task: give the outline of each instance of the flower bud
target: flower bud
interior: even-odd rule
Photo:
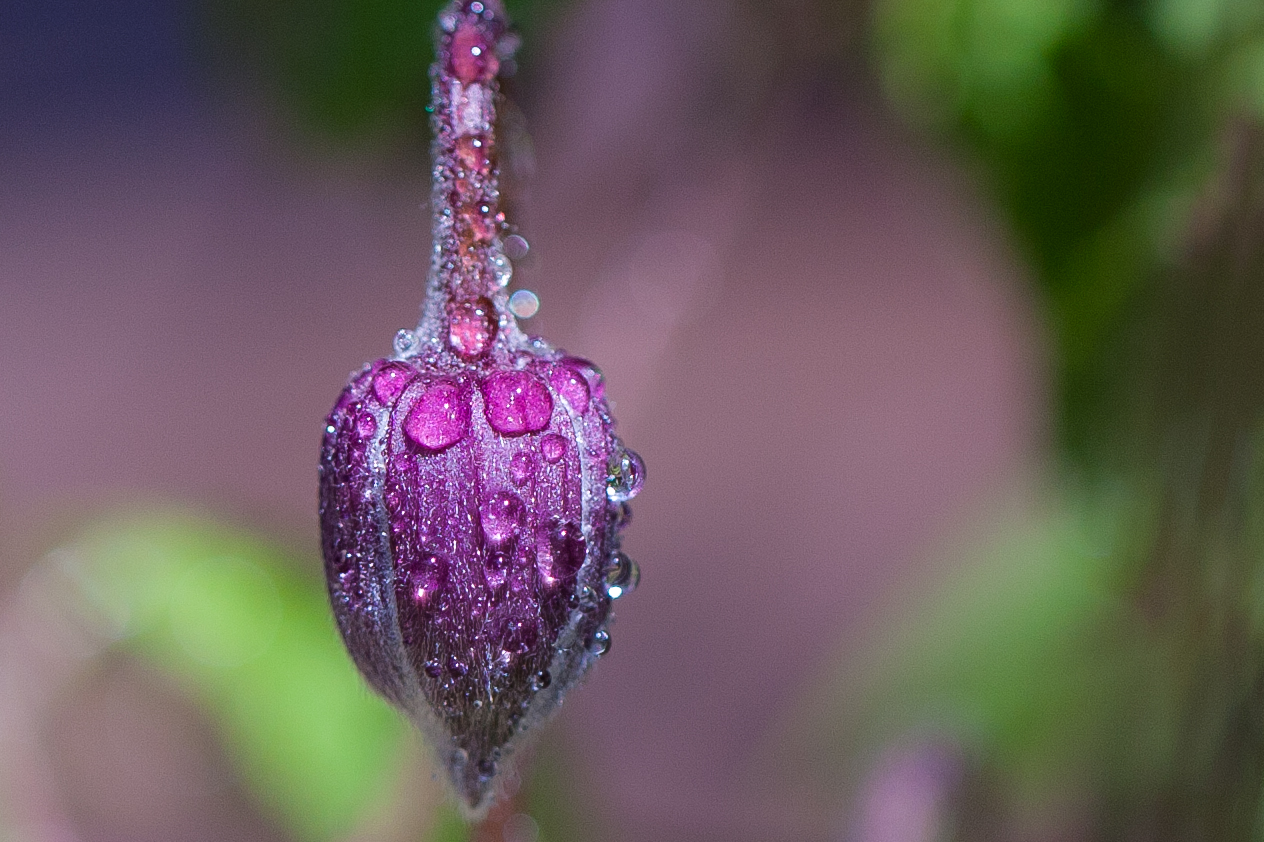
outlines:
[[[640,491],[645,466],[616,436],[597,367],[520,332],[501,282],[507,262],[502,243],[511,234],[496,208],[500,196],[493,134],[498,46],[505,41],[505,17],[497,1],[462,0],[444,11],[433,83],[435,246],[423,319],[416,331],[400,331],[392,357],[371,363],[354,375],[327,419],[320,460],[320,516],[325,567],[334,615],[350,654],[369,683],[421,727],[444,763],[459,797],[475,814],[491,803],[498,775],[521,736],[547,719],[596,658],[608,650],[611,601],[634,588],[639,572],[619,548],[619,534],[629,517],[626,501]]]

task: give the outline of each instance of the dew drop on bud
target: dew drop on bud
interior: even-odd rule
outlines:
[[[457,25],[451,40],[451,65],[453,74],[463,83],[467,85],[477,82],[484,82],[495,76],[499,69],[499,62],[490,43],[483,36],[478,27],[471,24]]]
[[[393,347],[397,355],[403,358],[411,356],[417,349],[419,345],[419,341],[417,336],[412,330],[404,329],[400,329],[396,334],[393,340]]]
[[[485,413],[491,427],[503,435],[515,435],[540,431],[548,425],[553,408],[552,399],[545,384],[533,375],[522,371],[496,371],[483,380],[481,386],[485,402]]]
[[[531,455],[526,452],[519,452],[510,459],[509,470],[510,477],[515,485],[522,486],[526,484],[531,477],[533,470],[533,461]]]
[[[532,676],[530,684],[532,690],[537,692],[550,686],[552,679],[550,672],[547,670],[541,670]]]
[[[480,518],[484,535],[489,544],[496,546],[503,545],[516,536],[523,522],[525,507],[521,499],[514,493],[507,491],[500,491],[490,496],[480,508]]]
[[[590,402],[590,391],[586,378],[574,367],[563,364],[555,367],[550,376],[550,383],[557,392],[575,412],[582,414],[587,412]]]
[[[631,593],[635,590],[640,580],[640,573],[638,565],[629,557],[621,552],[617,552],[612,559],[611,564],[606,575],[607,592],[611,599],[618,599]]]
[[[444,450],[462,440],[468,432],[471,417],[470,394],[467,388],[451,380],[441,380],[430,385],[417,401],[405,419],[403,427],[406,436],[418,445],[430,451]]]
[[[449,342],[455,352],[464,359],[471,360],[479,358],[489,350],[497,332],[494,310],[490,301],[485,297],[480,297],[472,301],[464,301],[453,306],[449,314]]]
[[[415,376],[415,371],[409,367],[398,363],[391,363],[380,368],[374,376],[372,386],[374,394],[381,403],[390,404],[403,390]]]
[[[643,488],[645,477],[645,466],[640,456],[631,450],[620,447],[612,456],[608,466],[607,489],[607,496],[613,503],[624,503],[634,498]]]
[[[567,442],[565,438],[559,435],[550,433],[543,436],[541,442],[541,453],[545,461],[552,464],[558,462],[564,457],[567,447]]]
[[[604,655],[609,652],[611,644],[610,634],[602,628],[595,633],[589,647],[589,652],[593,655],[599,657]]]

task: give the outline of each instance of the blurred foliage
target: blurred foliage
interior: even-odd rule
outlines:
[[[1146,534],[1124,494],[1093,496],[1071,491],[1048,503],[1042,512],[1003,522],[955,554],[950,579],[935,583],[891,632],[845,692],[859,705],[831,728],[834,751],[846,744],[851,763],[868,761],[885,746],[909,733],[950,740],[999,780],[991,785],[992,810],[1039,810],[1051,793],[1074,792],[1104,801],[1127,799],[1132,791],[1155,790],[1174,758],[1178,725],[1175,679],[1139,608],[1120,588],[1120,557],[1136,557]]]
[[[373,809],[383,807],[397,773],[406,736],[404,722],[366,687],[343,650],[332,621],[322,583],[315,576],[320,566],[308,558],[301,566],[292,557],[249,535],[181,515],[154,514],[102,523],[72,547],[84,595],[118,633],[122,642],[173,677],[212,714],[251,791],[301,839],[324,840],[343,836]]]
[[[255,86],[262,80],[304,126],[327,136],[351,138],[399,128],[425,138],[428,127],[425,111],[431,90],[427,72],[432,60],[436,16],[448,0],[205,0],[211,51],[224,72],[250,75]],[[505,5],[517,29],[524,34],[527,51],[539,40],[531,36],[536,24],[566,0],[512,0]]]
[[[1055,336],[1061,440],[1086,468],[1118,446],[1120,405],[1130,397],[1130,331],[1148,305],[1158,271],[1175,259],[1190,198],[1203,182],[1214,159],[1213,148],[1228,116],[1240,111],[1264,112],[1264,5],[1254,0],[877,0],[873,42],[882,80],[893,101],[912,119],[962,146],[992,187],[1043,292]]]

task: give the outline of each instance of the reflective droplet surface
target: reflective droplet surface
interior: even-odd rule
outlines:
[[[579,526],[575,523],[554,520],[542,528],[537,538],[537,569],[545,584],[555,584],[573,578],[583,564],[586,551],[586,544]]]
[[[481,385],[485,403],[485,414],[492,428],[503,435],[517,435],[542,430],[548,425],[552,412],[552,399],[545,384],[532,374],[522,371],[497,371],[485,378]]]
[[[522,486],[526,484],[530,479],[533,471],[533,460],[530,454],[526,452],[519,452],[512,457],[510,461],[509,470],[510,478],[515,485]]]
[[[409,439],[427,450],[439,451],[450,447],[463,439],[468,432],[471,414],[470,394],[467,388],[451,380],[441,380],[435,382],[422,394],[404,421],[404,432]]]
[[[458,25],[451,38],[451,66],[453,74],[463,83],[467,85],[490,80],[499,70],[499,62],[490,43],[486,40],[479,28],[471,24]]]
[[[607,487],[607,496],[612,502],[621,503],[631,500],[642,490],[645,479],[645,466],[640,456],[633,451],[620,447],[612,456],[608,466]]]
[[[529,290],[521,289],[515,291],[509,298],[509,309],[516,317],[524,319],[532,318],[539,310],[540,303],[537,295]]]
[[[558,463],[564,456],[567,449],[567,440],[562,436],[552,433],[544,435],[541,440],[541,453],[545,461],[549,463]]]
[[[486,500],[480,508],[480,519],[484,535],[489,544],[496,546],[503,545],[516,536],[522,524],[525,512],[523,501],[511,491],[498,491]]]
[[[415,333],[411,330],[405,329],[401,329],[396,334],[393,340],[393,347],[397,355],[401,357],[407,357],[412,355],[420,345],[419,340]]]
[[[442,674],[442,666],[438,661],[431,659],[426,662],[424,666],[424,671],[426,675],[432,678],[439,678]]]
[[[377,429],[377,422],[375,417],[372,413],[364,412],[357,418],[356,425],[356,429],[357,435],[364,439],[371,438],[375,433]]]
[[[503,246],[506,255],[513,260],[519,260],[525,258],[530,250],[529,242],[523,237],[517,234],[512,234],[504,238]]]
[[[433,603],[436,594],[442,590],[447,578],[448,568],[447,561],[441,556],[432,553],[421,557],[407,574],[409,595],[418,603]]]
[[[589,647],[589,651],[594,655],[599,657],[609,652],[611,644],[610,634],[602,628],[595,633]]]
[[[384,404],[388,404],[395,399],[415,376],[416,372],[405,364],[393,363],[382,367],[374,376],[373,383],[373,391],[378,400]]]
[[[563,364],[555,367],[550,375],[550,383],[557,392],[574,411],[581,414],[587,412],[590,404],[590,390],[586,379],[576,368]]]
[[[631,593],[635,590],[640,580],[640,573],[638,565],[629,557],[621,552],[617,552],[612,559],[611,564],[606,574],[607,592],[611,599],[618,599]]]
[[[496,592],[505,585],[508,576],[510,561],[509,557],[503,553],[492,553],[484,563],[484,578],[489,588]]]
[[[495,312],[490,300],[484,297],[480,297],[472,301],[459,302],[451,307],[448,315],[449,343],[455,352],[464,359],[473,360],[483,355],[489,350],[497,332],[497,326]]]
[[[550,672],[547,670],[541,670],[531,677],[531,689],[537,692],[550,686],[552,679]]]
[[[455,151],[458,158],[466,168],[481,175],[485,175],[491,169],[491,143],[488,137],[480,135],[466,135],[457,139],[455,146]]]

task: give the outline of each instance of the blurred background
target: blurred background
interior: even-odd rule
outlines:
[[[321,421],[352,368],[389,352],[393,332],[416,323],[428,260],[426,78],[435,0],[4,0],[0,7],[0,675],[0,841],[58,842],[419,840],[664,842],[1264,839],[1264,465],[1264,6],[1241,0],[507,0],[526,43],[507,87],[513,219],[533,246],[512,281],[544,302],[528,329],[603,365],[624,436],[650,466],[626,545],[645,573],[640,589],[619,605],[612,650],[537,743],[496,821],[472,830],[452,810],[420,740],[366,690],[341,649],[325,603],[316,531],[315,464]]]

